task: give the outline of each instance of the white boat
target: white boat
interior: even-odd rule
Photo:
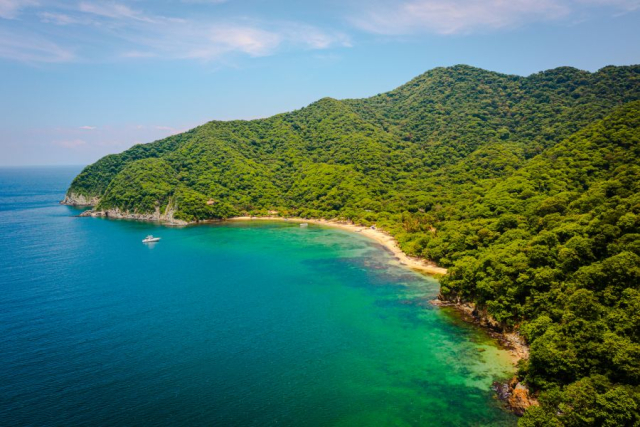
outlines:
[[[158,237],[154,237],[153,235],[149,235],[144,239],[141,241],[144,243],[150,243],[159,241],[161,239]]]
[[[301,223],[300,226],[301,228],[308,227],[308,223]]]

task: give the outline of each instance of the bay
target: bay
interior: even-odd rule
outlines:
[[[427,302],[438,293],[438,282],[400,266],[382,246],[358,234],[319,226],[260,221],[174,228],[148,223],[76,217],[80,210],[57,204],[79,168],[0,168],[0,423],[4,425],[131,425],[314,426],[515,425],[516,418],[501,409],[491,390],[491,383],[514,374],[510,357],[479,329],[461,323]],[[158,244],[144,245],[140,240],[150,233],[163,238]]]

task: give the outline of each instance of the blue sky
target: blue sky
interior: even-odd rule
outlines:
[[[88,164],[109,153],[119,152],[137,143],[148,142],[194,127],[209,120],[250,119],[297,109],[327,95],[337,98],[365,97],[389,90],[434,67],[463,63],[496,71],[524,75],[563,65],[594,71],[606,65],[640,64],[640,0],[323,0],[313,1],[239,0],[0,0],[0,165]]]

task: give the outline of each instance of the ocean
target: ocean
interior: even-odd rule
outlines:
[[[190,425],[241,426],[454,426],[515,425],[517,418],[502,410],[491,389],[492,382],[514,375],[509,355],[482,332],[427,302],[438,293],[438,282],[400,266],[385,248],[359,234],[314,225],[304,228],[294,223],[257,221],[172,228],[157,224],[76,217],[82,210],[58,204],[80,167],[0,168],[0,424],[41,426]],[[163,238],[150,246],[140,242],[149,233]]]

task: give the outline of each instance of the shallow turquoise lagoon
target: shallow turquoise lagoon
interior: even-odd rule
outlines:
[[[266,222],[236,223],[171,229],[153,224],[74,217],[80,211],[57,204],[78,168],[0,169],[0,425],[148,425],[311,426],[515,425],[515,418],[501,410],[491,391],[492,381],[508,377],[513,370],[507,352],[498,349],[480,331],[456,321],[427,302],[437,294],[437,282],[399,266],[384,248],[358,234],[315,226],[300,228],[297,224]],[[148,233],[163,237],[156,245],[143,245],[141,241]]]

